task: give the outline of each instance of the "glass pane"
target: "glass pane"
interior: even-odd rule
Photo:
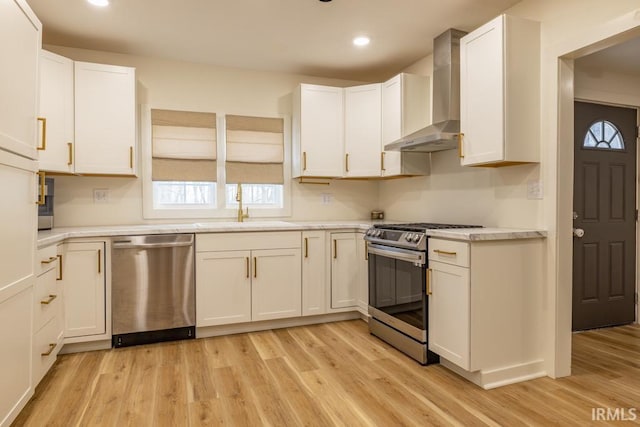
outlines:
[[[269,208],[283,208],[283,185],[279,184],[242,184],[242,198],[243,206],[247,206]],[[237,189],[237,184],[226,184],[226,204],[230,207],[238,207],[238,202],[236,201]]]
[[[153,181],[153,199],[155,208],[206,208],[215,207],[215,201],[216,183],[208,182],[168,181]]]
[[[586,134],[583,141],[583,147],[588,148],[596,148],[605,149],[624,150],[624,142],[618,129],[613,123],[605,120],[601,120],[592,124]]]

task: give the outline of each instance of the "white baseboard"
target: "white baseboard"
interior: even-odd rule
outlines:
[[[477,385],[487,390],[507,385],[547,376],[543,360],[539,360],[488,370],[482,370],[474,372],[466,371],[458,366],[445,359],[441,358],[440,364]]]
[[[323,323],[357,319],[362,318],[362,314],[357,311],[351,311],[347,312],[334,313],[322,315],[299,317],[273,320],[216,326],[202,327],[196,328],[196,338],[202,338],[218,336],[241,333],[253,332],[266,330],[300,326]]]

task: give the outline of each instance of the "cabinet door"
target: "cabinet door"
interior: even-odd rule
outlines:
[[[0,50],[3,60],[0,69],[0,124],[0,148],[13,152],[32,159],[37,159],[36,147],[38,84],[38,66],[41,43],[41,24],[24,0],[2,0],[0,4]]]
[[[62,245],[62,278],[64,297],[65,327],[64,337],[68,338],[102,334],[106,333],[105,282],[105,242],[92,242],[86,243],[72,242]]]
[[[340,177],[343,175],[344,132],[344,118],[343,89],[334,87],[302,84],[301,88],[300,113],[300,136],[302,172],[302,176]]]
[[[403,84],[402,73],[383,83],[382,94],[382,152],[381,167],[383,176],[391,176],[401,174],[401,153],[394,151],[384,151],[384,145],[391,143],[395,141],[403,136],[402,121],[402,104]]]
[[[498,161],[504,158],[504,97],[503,26],[503,19],[495,20],[466,36],[461,41],[460,49],[461,61],[461,131],[463,135],[463,152],[462,165],[470,165]]]
[[[196,259],[196,326],[201,327],[246,322],[251,321],[251,281],[250,277],[251,271],[250,265],[251,255],[250,251],[223,251],[219,252],[206,252],[198,253]]]
[[[39,154],[40,170],[69,173],[73,172],[74,111],[74,66],[72,60],[43,50],[40,57],[40,95],[39,116],[46,119],[46,146]]]
[[[252,320],[256,321],[292,317],[301,316],[301,262],[300,249],[290,249],[258,250],[252,251]]]
[[[359,273],[358,251],[356,241],[358,233],[331,233],[331,308],[339,308],[352,307],[357,306]]]
[[[349,177],[371,177],[380,176],[381,115],[382,89],[381,83],[345,88],[345,175]]]
[[[307,231],[302,233],[303,244],[302,251],[302,315],[316,315],[326,313],[326,274],[325,265],[326,248],[325,237],[326,235],[324,231]]]
[[[75,62],[75,173],[100,174],[135,175],[136,138],[135,129],[136,118],[135,107],[135,72],[134,68],[79,62]]]
[[[430,261],[429,281],[431,292],[428,297],[429,301],[428,345],[430,350],[468,371],[470,364],[470,282],[469,269],[439,262]]]
[[[13,291],[0,290],[0,337],[2,337],[2,345],[0,345],[0,378],[2,378],[2,385],[0,389],[0,424],[9,426],[27,402],[33,393],[31,386],[31,345],[33,333],[32,329],[31,308],[33,303],[32,282],[27,286],[21,286],[17,293]],[[33,282],[33,277],[29,280]]]
[[[357,253],[359,273],[357,287],[357,303],[359,311],[364,314],[368,314],[368,262],[367,243],[364,239],[364,233],[357,233],[356,237],[357,245]]]

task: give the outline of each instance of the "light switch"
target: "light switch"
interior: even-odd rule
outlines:
[[[333,197],[334,196],[330,193],[322,193],[321,196],[321,200],[323,205],[327,205],[332,203]]]
[[[527,199],[537,200],[539,199],[543,199],[543,186],[541,180],[532,180],[527,182]]]

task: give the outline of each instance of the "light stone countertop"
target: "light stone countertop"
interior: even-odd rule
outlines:
[[[153,224],[75,227],[56,228],[38,232],[37,243],[39,249],[72,238],[108,237],[127,235],[186,233],[217,233],[240,232],[281,231],[325,230],[351,230],[364,232],[374,224],[385,223],[401,223],[407,221],[396,221],[347,220],[343,221],[249,221],[241,223],[237,222],[206,222],[175,224]],[[523,239],[546,237],[547,231],[528,229],[482,228],[469,228],[467,229],[454,229],[432,230],[427,232],[427,236],[469,241]]]

